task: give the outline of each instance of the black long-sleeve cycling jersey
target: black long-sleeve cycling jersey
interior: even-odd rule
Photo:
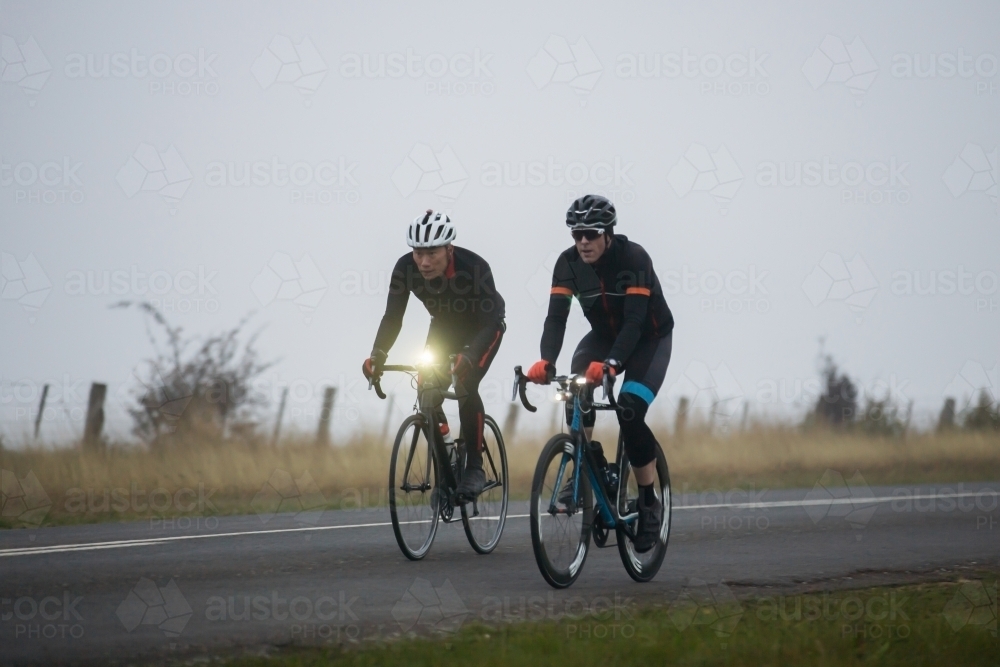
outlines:
[[[641,339],[664,337],[672,332],[674,321],[649,256],[641,246],[620,235],[612,235],[610,246],[595,264],[585,264],[574,245],[561,254],[554,267],[550,301],[541,341],[541,357],[554,365],[563,344],[566,323],[573,296],[578,300],[594,332],[613,343],[607,358],[625,363]]]
[[[399,334],[409,295],[413,294],[422,302],[433,319],[431,329],[450,349],[446,352],[457,352],[467,345],[472,362],[477,364],[486,359],[501,337],[504,327],[505,303],[495,286],[491,268],[485,260],[469,250],[455,246],[453,256],[443,276],[430,280],[423,279],[411,253],[401,256],[393,269],[386,309],[376,336],[374,348],[388,352]]]

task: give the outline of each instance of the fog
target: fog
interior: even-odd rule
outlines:
[[[332,3],[68,3],[0,2],[3,68],[0,89],[0,432],[15,444],[31,431],[42,385],[52,385],[41,438],[57,444],[79,436],[90,382],[109,383],[107,432],[127,437],[130,425],[121,401],[138,365],[153,352],[139,311],[109,308],[119,301],[150,301],[190,335],[207,335],[231,328],[246,314],[263,358],[277,360],[261,387],[275,399],[260,417],[270,425],[283,386],[292,388],[284,424],[313,430],[323,386],[336,385],[335,438],[381,422],[384,410],[359,373],[384,310],[389,271],[406,248],[405,225],[426,208],[446,210],[457,224],[458,242],[488,260],[507,305],[507,334],[483,389],[488,411],[505,415],[513,366],[536,360],[553,261],[571,243],[563,213],[575,196],[594,191],[616,201],[620,232],[650,252],[676,321],[671,366],[652,413],[668,420],[681,394],[727,421],[749,415],[798,419],[815,399],[820,344],[868,393],[914,405],[914,426],[929,425],[947,394],[964,401],[984,387],[998,398],[1000,221],[997,198],[1000,94],[996,3],[569,3]],[[414,298],[389,361],[410,362],[421,349],[429,317]],[[587,326],[575,305],[559,369]],[[415,393],[402,381],[395,388],[400,416]],[[545,413],[521,422],[547,428]]]

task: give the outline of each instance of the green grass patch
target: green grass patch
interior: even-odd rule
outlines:
[[[738,599],[716,589],[686,589],[671,606],[638,610],[581,619],[504,624],[498,627],[468,623],[457,633],[436,638],[417,638],[325,648],[286,648],[266,657],[244,657],[227,660],[226,665],[300,667],[324,665],[363,666],[402,665],[421,667],[474,664],[480,666],[597,665],[727,665],[755,667],[762,665],[898,665],[908,667],[923,665],[1000,665],[1000,645],[997,638],[997,580],[989,579],[822,593]]]

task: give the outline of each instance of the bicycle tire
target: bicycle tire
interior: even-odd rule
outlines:
[[[433,448],[428,440],[423,416],[415,414],[404,420],[395,438],[390,465],[388,494],[392,525],[397,543],[404,555],[411,560],[419,560],[425,557],[433,543],[439,523],[438,476],[438,468]],[[421,504],[412,507],[426,507],[426,511],[417,512],[407,512],[408,516],[400,517],[402,507],[398,507],[397,496],[409,496],[409,493],[401,494],[402,486],[407,480],[397,480],[398,467],[400,450],[405,435],[415,426],[414,435],[410,442],[410,447],[415,449],[413,459],[421,447],[426,447],[428,460],[417,461],[429,474],[429,479],[421,482],[431,487],[421,494],[429,492],[425,502],[421,497]],[[423,538],[415,528],[426,524],[429,529]],[[405,533],[416,535],[417,546],[411,545]],[[420,434],[424,435],[423,442],[420,442]]]
[[[469,543],[478,554],[485,555],[491,553],[496,547],[501,539],[507,514],[509,493],[507,456],[501,431],[493,418],[486,414],[484,421],[484,428],[490,428],[495,438],[496,452],[484,451],[484,468],[487,478],[487,483],[491,483],[491,475],[495,474],[499,483],[500,495],[500,503],[497,509],[496,527],[487,541],[482,542],[476,534],[476,530],[472,524],[477,522],[477,518],[468,515],[473,503],[466,503],[461,506],[463,524]],[[484,448],[490,450],[490,444],[484,433]],[[483,500],[483,494],[477,500],[477,505],[482,513],[483,508],[478,502]],[[491,507],[495,501],[487,500],[485,507]],[[494,519],[479,518],[478,521],[491,521]],[[492,490],[488,492],[493,497]]]
[[[545,581],[555,588],[566,588],[573,584],[581,573],[587,557],[594,518],[593,495],[587,475],[581,469],[579,491],[582,505],[577,513],[580,522],[579,537],[574,551],[569,553],[572,558],[565,566],[553,562],[545,543],[549,530],[543,528],[542,521],[548,518],[556,518],[547,511],[553,494],[552,484],[546,485],[546,477],[551,463],[563,456],[569,444],[572,448],[572,440],[568,434],[556,434],[546,443],[539,458],[531,487],[530,523],[533,552],[540,571]],[[576,538],[570,537],[570,549]]]
[[[619,553],[626,571],[633,580],[642,583],[651,581],[659,571],[666,554],[671,525],[672,497],[668,467],[662,448],[657,448],[656,468],[663,511],[663,523],[661,527],[660,540],[649,552],[640,555],[634,550],[632,541],[621,525],[617,529],[617,541]],[[626,489],[632,469],[624,452],[621,458],[621,488]]]

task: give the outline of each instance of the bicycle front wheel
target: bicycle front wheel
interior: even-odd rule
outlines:
[[[393,528],[398,545],[405,556],[412,560],[420,560],[427,554],[435,538],[439,517],[439,492],[437,488],[437,473],[432,446],[427,438],[422,415],[411,415],[402,424],[395,439],[390,466],[388,495]]]
[[[573,584],[581,572],[588,552],[594,517],[593,497],[589,480],[584,469],[577,470],[576,461],[573,455],[574,443],[568,434],[559,434],[552,437],[545,446],[539,459],[532,484],[530,514],[532,545],[538,566],[544,579],[555,588],[565,588]],[[579,478],[576,502],[572,499],[572,482],[578,472]],[[569,483],[569,498],[564,492]]]
[[[617,540],[620,557],[627,572],[636,582],[647,582],[653,579],[660,568],[666,553],[671,524],[672,498],[668,467],[662,448],[657,447],[656,464],[656,490],[663,508],[663,515],[659,540],[651,550],[644,553],[638,553],[635,549],[632,541],[620,525],[617,530]],[[630,511],[635,511],[638,501],[638,488],[633,471],[620,442],[621,464],[619,503],[619,512],[623,515]],[[634,528],[638,523],[632,523]]]
[[[486,415],[484,422],[484,436],[483,467],[486,479],[484,490],[473,503],[463,504],[461,508],[464,528],[470,544],[478,554],[490,554],[499,542],[505,524],[508,502],[508,476],[506,450],[500,429],[492,417]],[[474,507],[477,514],[471,514]]]

